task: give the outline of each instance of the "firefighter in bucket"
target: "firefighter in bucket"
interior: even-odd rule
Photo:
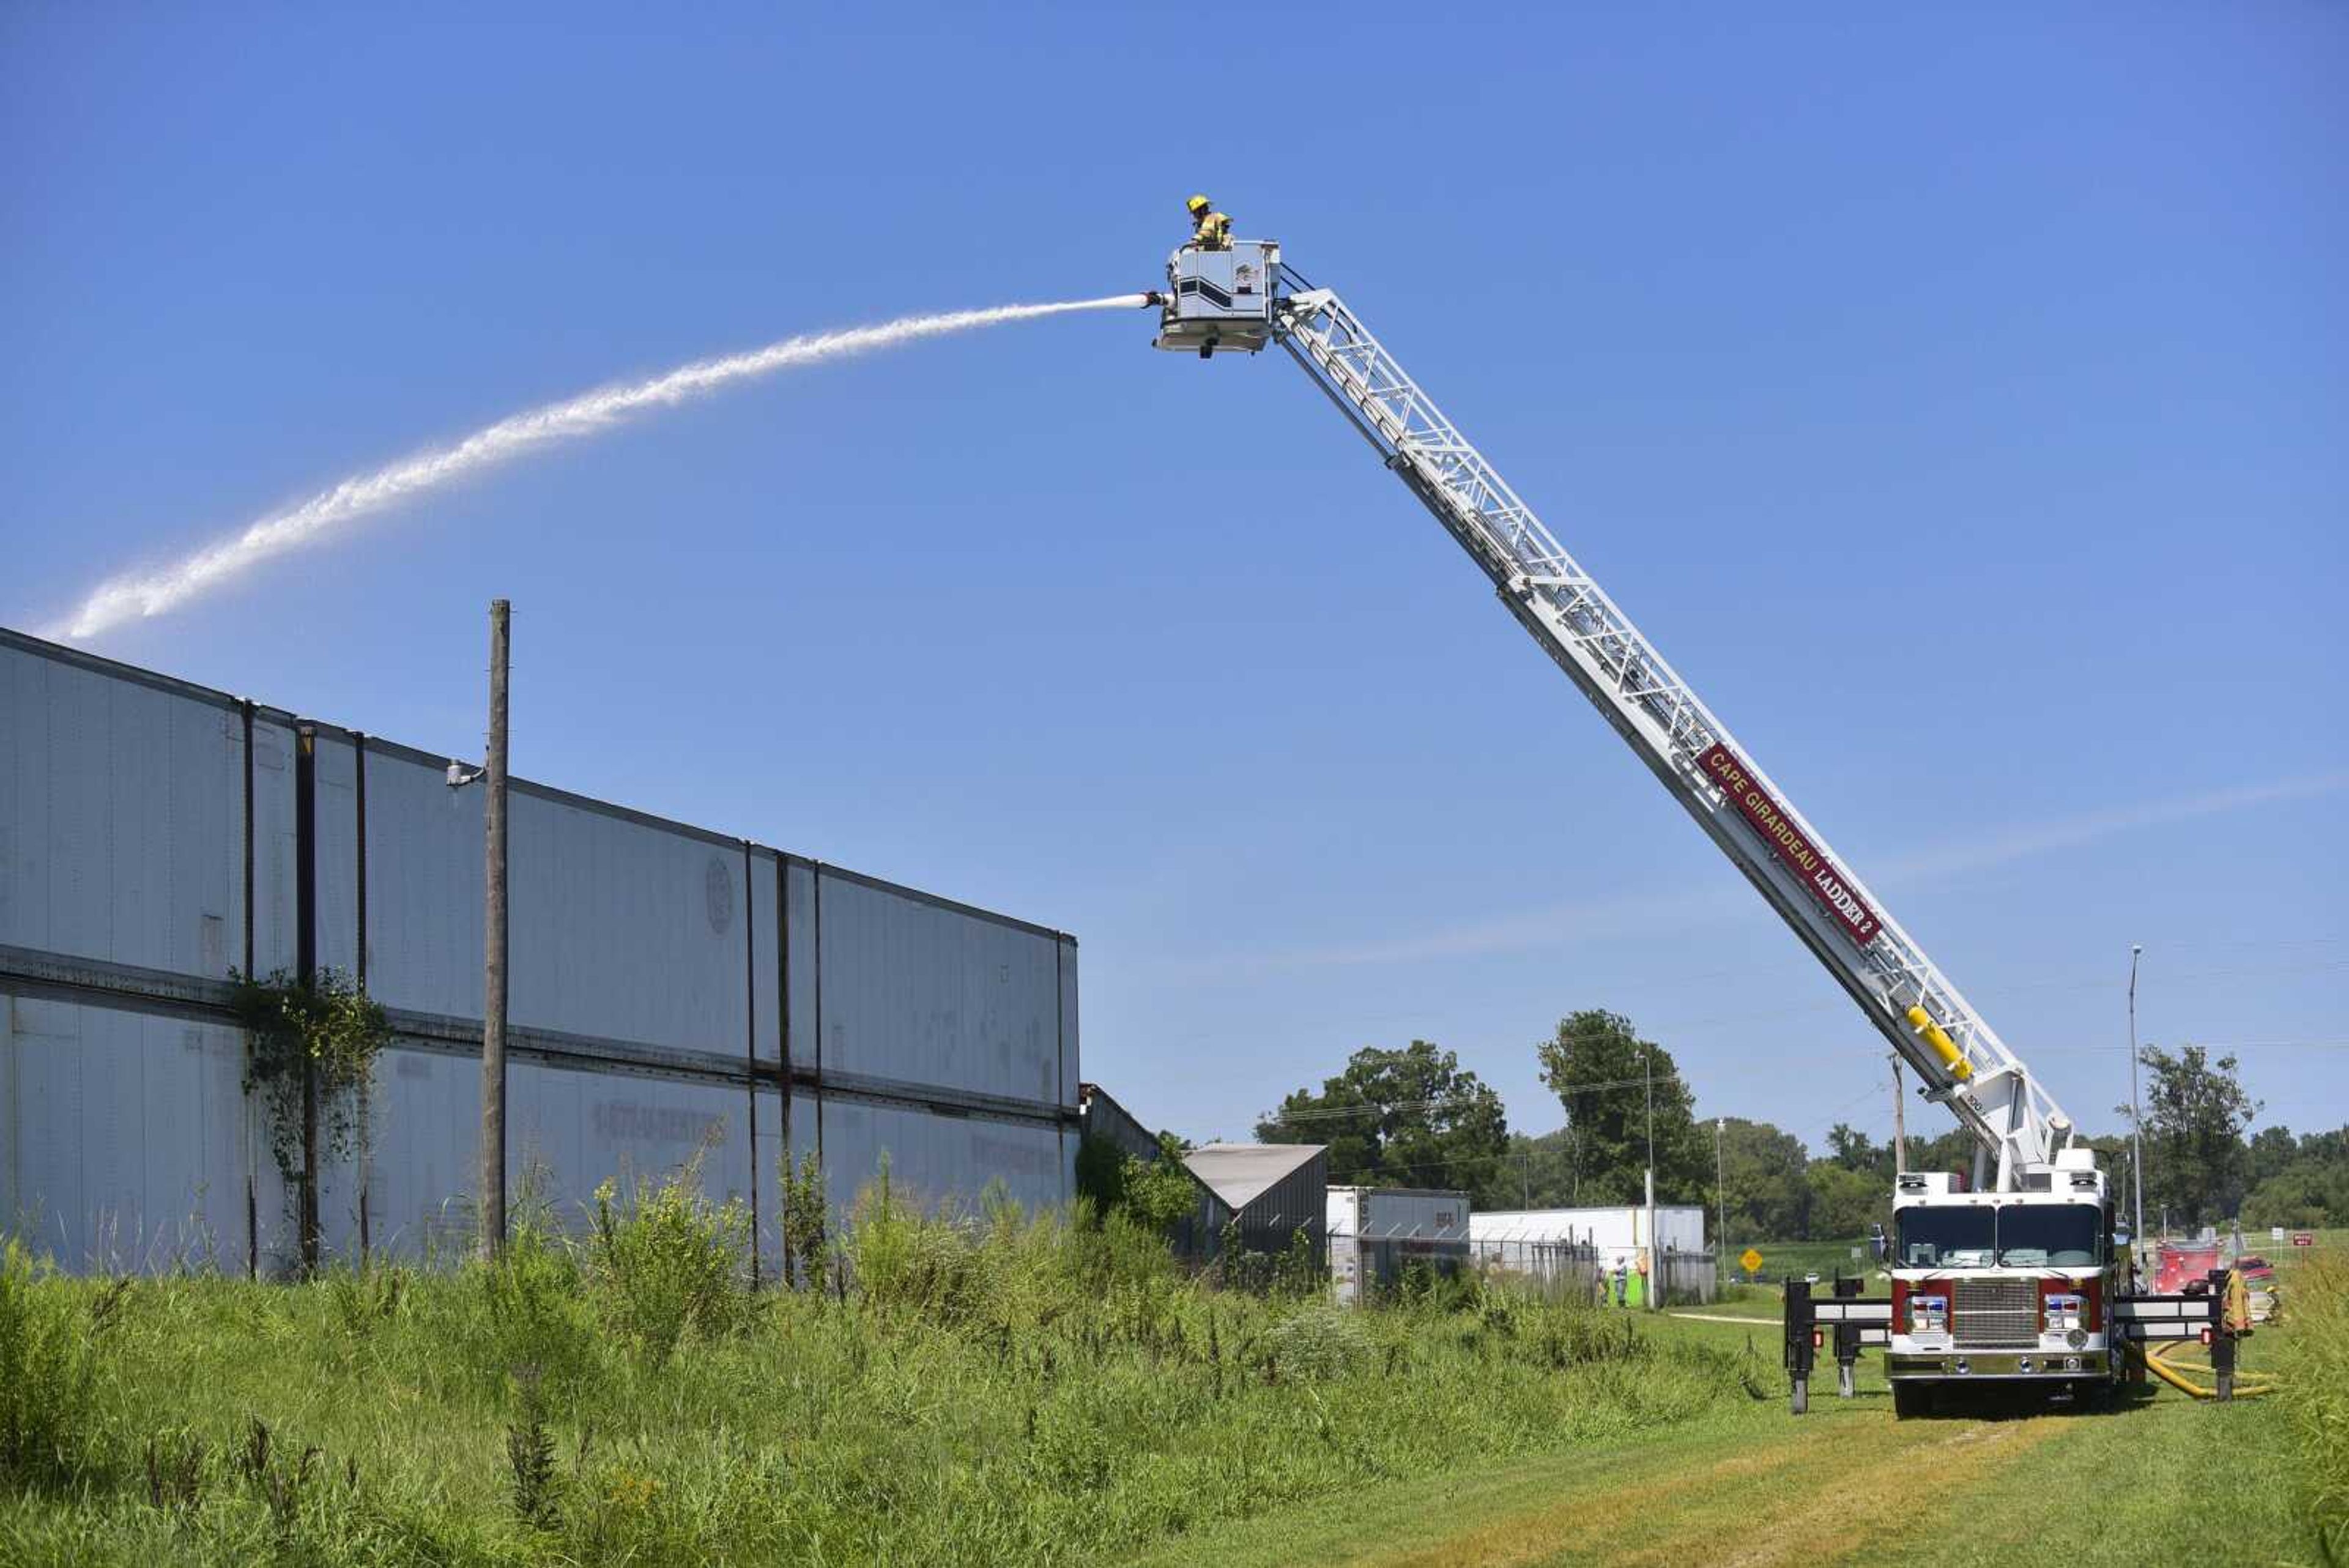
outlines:
[[[1227,215],[1215,210],[1210,199],[1204,194],[1193,194],[1186,202],[1186,210],[1195,225],[1190,245],[1203,250],[1226,250],[1231,248],[1231,224]]]

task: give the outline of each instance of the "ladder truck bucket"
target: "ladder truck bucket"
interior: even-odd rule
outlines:
[[[1279,265],[1279,248],[1274,242],[1236,241],[1228,249],[1206,249],[1188,244],[1175,251],[1168,262],[1168,287],[1163,296],[1160,331],[1153,345],[1165,350],[1195,352],[1206,358],[1219,351],[1259,352],[1273,337],[1275,288]]]

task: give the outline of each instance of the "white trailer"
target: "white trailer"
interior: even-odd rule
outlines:
[[[1356,1305],[1373,1289],[1393,1286],[1414,1263],[1445,1274],[1455,1272],[1469,1261],[1472,1207],[1467,1193],[1449,1190],[1342,1186],[1328,1189],[1327,1217],[1333,1290],[1339,1302]]]

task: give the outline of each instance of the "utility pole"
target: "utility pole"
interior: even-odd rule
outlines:
[[[2127,998],[2130,1046],[2130,1110],[2132,1124],[2132,1169],[2134,1192],[2133,1250],[2144,1246],[2141,1121],[2141,1108],[2138,1091],[2138,1052],[2135,1001],[2138,963],[2143,950],[2141,944],[2132,944]]]
[[[1655,1310],[1661,1285],[1662,1259],[1657,1244],[1653,1131],[1652,1044],[1643,1047],[1643,1074],[1645,1078],[1647,1163],[1645,1187],[1647,1233],[1648,1272],[1643,1296],[1643,1306],[1650,1310]]]
[[[1725,1164],[1723,1151],[1725,1117],[1716,1117],[1716,1187],[1719,1224],[1715,1252],[1717,1261],[1725,1261],[1727,1257],[1727,1240],[1725,1186]]]
[[[1905,1131],[1905,1104],[1903,1096],[1899,1056],[1897,1052],[1890,1054],[1895,1135],[1896,1178],[1907,1173]]]
[[[510,601],[500,597],[491,604],[490,708],[486,753],[485,849],[485,949],[480,1193],[481,1252],[486,1262],[501,1257],[506,1238],[505,1120],[507,1079],[505,1053],[508,997],[508,685],[510,646]]]

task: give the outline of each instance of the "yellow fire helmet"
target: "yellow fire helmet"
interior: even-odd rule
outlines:
[[[1212,204],[1208,197],[1203,194],[1195,194],[1189,198],[1185,204],[1188,212],[1195,216],[1204,213],[1211,208]]]

